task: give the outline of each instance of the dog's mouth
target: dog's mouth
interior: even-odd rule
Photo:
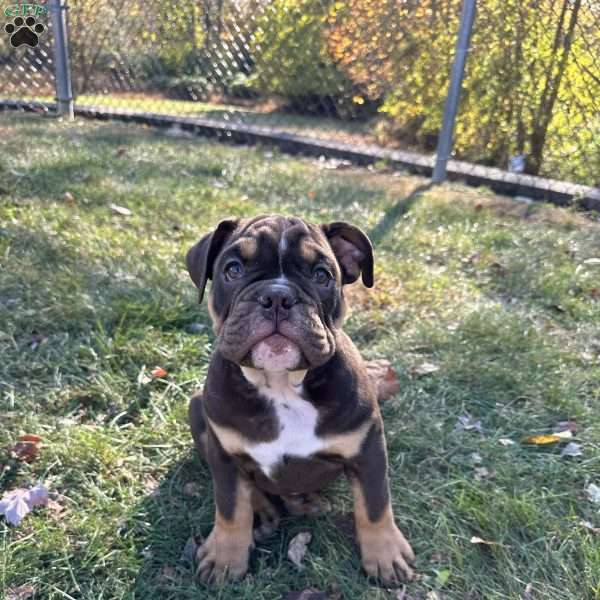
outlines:
[[[268,336],[257,343],[252,348],[250,353],[252,365],[258,369],[272,371],[276,371],[293,370],[299,368],[304,359],[301,349],[295,342],[278,332]]]

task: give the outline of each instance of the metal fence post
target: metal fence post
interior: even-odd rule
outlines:
[[[436,160],[432,176],[432,183],[442,183],[446,178],[447,163],[452,149],[452,141],[465,65],[469,47],[469,43],[476,10],[476,0],[464,0],[461,12],[460,25],[457,40],[455,55],[451,73],[450,86],[446,99],[442,127],[438,141]]]
[[[72,88],[69,64],[68,41],[66,17],[66,12],[67,8],[66,0],[50,0],[49,3],[52,16],[52,20],[54,31],[54,51],[56,91],[58,114],[72,120],[74,117]]]

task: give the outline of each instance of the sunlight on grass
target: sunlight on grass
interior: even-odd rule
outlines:
[[[186,419],[187,399],[203,380],[214,341],[208,315],[186,273],[184,259],[186,249],[224,217],[276,212],[301,215],[318,223],[348,219],[376,237],[376,288],[351,287],[347,329],[365,356],[390,358],[400,376],[401,392],[383,407],[396,516],[415,548],[420,577],[406,592],[416,599],[436,590],[444,600],[519,598],[530,583],[536,598],[596,598],[600,592],[600,538],[581,526],[581,520],[600,526],[597,508],[583,493],[589,481],[599,484],[600,402],[600,224],[584,215],[544,205],[524,206],[486,191],[450,185],[424,191],[403,211],[398,206],[425,180],[407,175],[356,169],[331,172],[309,158],[293,158],[265,148],[231,147],[200,139],[174,139],[147,128],[76,120],[70,124],[37,117],[2,116],[0,123],[0,401],[0,448],[7,449],[22,432],[44,437],[39,460],[18,464],[0,449],[0,492],[43,480],[58,496],[62,511],[38,510],[16,530],[0,520],[0,589],[29,584],[40,598],[206,598],[274,600],[295,589],[337,590],[349,600],[393,599],[393,594],[364,578],[347,518],[352,504],[343,481],[328,492],[334,513],[314,520],[286,518],[281,532],[255,550],[250,576],[238,584],[213,592],[194,581],[192,569],[180,556],[188,538],[209,533],[213,517],[211,483],[206,466],[194,455]],[[561,458],[561,445],[539,448],[519,444],[523,436],[551,431],[554,424],[567,419],[577,421],[576,441],[583,444],[582,458]],[[288,540],[306,528],[314,534],[302,572],[285,559]],[[456,430],[457,418],[466,413],[481,421],[481,432]],[[161,379],[144,378],[155,365],[168,371]],[[423,362],[437,367],[427,376],[417,374]],[[201,493],[185,493],[188,482],[198,482]],[[131,217],[114,212],[111,203],[130,209]],[[495,544],[471,544],[473,535]]]

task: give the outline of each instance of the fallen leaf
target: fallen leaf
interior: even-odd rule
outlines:
[[[42,334],[33,333],[28,343],[31,350],[35,350],[41,345],[48,341],[48,337]]]
[[[9,449],[14,458],[20,461],[27,462],[33,461],[38,456],[42,439],[41,437],[34,434],[25,434],[18,437],[16,444]]]
[[[47,489],[42,485],[39,484],[29,489],[18,488],[9,492],[6,492],[0,501],[0,515],[3,515],[7,522],[14,526],[18,526],[26,515],[36,506],[43,506],[47,505],[49,499]]]
[[[474,468],[474,479],[478,481],[481,481],[491,476],[491,472],[485,467],[478,467]]]
[[[300,591],[292,591],[283,596],[281,600],[327,600],[327,594],[324,592],[314,588],[310,588]]]
[[[533,600],[533,594],[532,596],[533,589],[533,585],[529,582],[526,586],[524,591],[520,598],[520,600]]]
[[[5,600],[26,600],[35,594],[35,588],[30,585],[21,585],[23,586],[11,587],[6,590],[7,594]]]
[[[134,213],[131,210],[125,207],[117,205],[113,203],[112,202],[109,206],[109,207],[112,211],[120,215],[125,216],[130,216]]]
[[[166,370],[163,368],[158,366],[153,369],[152,369],[151,373],[154,378],[164,378],[168,374]]]
[[[73,194],[71,192],[67,191],[66,191],[63,196],[64,201],[68,204],[74,204],[75,202],[75,198]]]
[[[574,434],[577,432],[577,425],[576,421],[568,420],[564,420],[566,421],[561,421],[557,422],[553,428],[553,433],[561,433],[567,431],[569,431]]]
[[[439,366],[429,362],[425,362],[418,365],[415,365],[409,368],[409,372],[412,376],[419,377],[423,377],[436,372],[441,368]]]
[[[25,490],[15,490],[15,491],[5,494],[0,502],[0,514],[3,514],[8,523],[14,526],[18,526],[22,520],[31,510],[24,498]]]
[[[589,500],[595,503],[600,503],[600,487],[591,482],[585,489],[587,495]]]
[[[312,538],[311,532],[301,532],[294,537],[291,541],[288,548],[287,556],[297,567],[302,568],[302,561],[307,551],[307,547]]]
[[[451,575],[451,571],[448,569],[444,569],[436,572],[435,586],[439,588],[444,587]]]
[[[115,154],[117,157],[121,157],[126,154],[127,150],[127,149],[123,147],[119,147],[115,152]]]
[[[383,359],[378,359],[365,362],[365,364],[369,378],[376,382],[377,388],[377,394],[379,402],[383,402],[389,399],[397,393],[401,387],[396,373],[389,362]]]
[[[478,544],[491,546],[498,545],[496,546],[500,546],[503,545],[497,542],[491,541],[490,541],[483,539],[477,536],[473,536],[470,540],[470,543],[474,544]]]
[[[512,440],[508,438],[499,438],[498,442],[505,447],[510,445],[514,445],[517,443]]]
[[[591,522],[582,520],[581,522],[580,520],[580,525],[589,531],[595,534],[596,534],[600,533],[600,527],[595,527]]]
[[[455,425],[454,431],[472,431],[474,430],[483,433],[482,425],[480,420],[477,420],[467,414],[459,416],[457,421]]]
[[[563,441],[565,439],[572,437],[572,432],[567,430],[558,433],[550,434],[535,435],[529,436],[523,439],[523,444],[536,445],[545,445],[552,444]]]
[[[574,457],[583,456],[582,445],[574,442],[569,442],[563,449],[560,456]]]

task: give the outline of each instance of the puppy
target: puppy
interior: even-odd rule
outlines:
[[[360,229],[342,221],[318,226],[297,218],[274,216],[225,220],[189,250],[185,262],[202,301],[207,280],[212,280],[208,306],[217,338],[203,393],[192,397],[188,414],[196,447],[210,467],[214,485],[215,521],[212,531],[197,553],[198,574],[204,582],[241,578],[248,569],[249,553],[255,541],[276,528],[278,511],[271,500],[278,498],[294,513],[315,513],[321,506],[313,501],[316,493],[344,472],[353,491],[355,524],[364,570],[387,585],[412,578],[413,551],[394,521],[390,498],[387,457],[376,386],[355,346],[341,328],[345,310],[343,286],[362,278],[363,285],[373,287],[373,253],[370,241]],[[257,514],[260,526],[252,530]]]

